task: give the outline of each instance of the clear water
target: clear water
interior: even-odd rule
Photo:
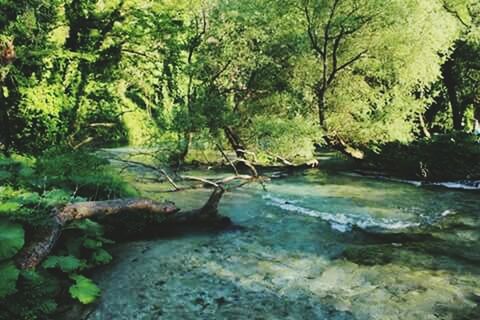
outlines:
[[[234,231],[192,233],[154,240],[120,244],[114,247],[115,262],[94,275],[103,290],[103,297],[87,319],[355,319],[359,320],[480,319],[480,193],[473,191],[457,191],[440,188],[421,188],[406,184],[311,170],[307,172],[282,179],[276,179],[267,184],[267,191],[252,185],[226,194],[219,210],[244,229]],[[160,193],[168,185],[136,181],[136,186],[147,196],[159,199],[167,198],[185,209],[200,206],[209,194],[209,190],[195,190],[178,193]],[[198,171],[190,174],[209,176],[219,175],[208,171]]]

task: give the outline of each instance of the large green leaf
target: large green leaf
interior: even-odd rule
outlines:
[[[72,275],[70,278],[75,281],[75,284],[70,287],[69,291],[72,297],[79,300],[82,304],[88,304],[94,302],[99,296],[101,291],[92,280],[81,275]]]
[[[70,273],[74,271],[80,270],[86,267],[85,261],[69,255],[70,256],[51,256],[46,259],[43,263],[43,267],[46,269],[55,268],[59,268],[66,273]]]
[[[0,261],[13,257],[24,245],[24,231],[23,227],[19,224],[13,223],[5,219],[0,219]]]
[[[6,262],[0,263],[0,299],[6,296],[15,292],[16,290],[16,282],[19,276],[20,272],[15,266],[11,260]]]

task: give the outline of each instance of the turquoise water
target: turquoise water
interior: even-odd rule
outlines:
[[[270,181],[264,190],[260,186],[252,185],[226,193],[219,210],[243,228],[228,231],[191,233],[154,240],[120,244],[114,248],[115,262],[97,274],[96,278],[103,290],[102,299],[88,319],[379,319],[383,320],[452,319],[480,319],[480,196],[479,192],[417,187],[406,184],[312,170],[301,174]],[[183,208],[199,207],[209,195],[210,190],[194,190],[178,193],[159,193],[169,187],[163,184],[136,181],[135,185],[147,196],[159,199],[169,198]],[[209,171],[196,171],[196,175],[219,176]]]

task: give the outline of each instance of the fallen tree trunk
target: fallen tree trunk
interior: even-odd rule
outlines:
[[[229,221],[228,218],[218,215],[218,205],[225,190],[221,187],[216,187],[207,201],[201,208],[189,211],[182,211],[171,202],[158,202],[147,199],[122,199],[103,201],[81,202],[67,205],[61,208],[57,208],[52,211],[52,219],[48,226],[36,235],[36,236],[22,251],[19,255],[16,261],[19,268],[24,269],[35,268],[48,256],[55,246],[62,232],[63,227],[70,222],[87,218],[102,217],[123,214],[146,214],[155,216],[159,223],[199,223],[224,224]]]

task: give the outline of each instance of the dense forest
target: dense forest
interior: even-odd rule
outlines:
[[[357,173],[415,180],[425,184],[456,181],[480,181],[480,1],[474,0],[76,0],[0,0],[0,319],[49,319],[73,308],[75,301],[90,305],[101,293],[90,277],[94,269],[113,260],[107,248],[118,235],[110,229],[117,223],[93,216],[139,211],[143,215],[123,220],[138,231],[167,220],[200,221],[192,215],[207,210],[214,213],[215,226],[227,224],[229,219],[217,216],[216,204],[232,180],[239,186],[255,181],[265,188],[262,169],[281,168],[289,172],[324,168],[320,154],[331,151]],[[184,213],[169,203],[151,202],[139,191],[99,154],[109,149],[129,146],[151,158],[143,167],[160,173],[156,177],[181,192],[183,180],[215,188],[204,207]],[[215,181],[179,173],[186,167],[233,168],[235,175]],[[142,165],[135,160],[116,159],[126,166]],[[161,218],[152,218],[151,213],[160,213]],[[56,214],[53,228],[51,214]]]

